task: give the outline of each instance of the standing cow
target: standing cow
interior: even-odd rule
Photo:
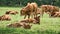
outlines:
[[[37,16],[36,11],[37,11],[37,7],[38,7],[36,3],[28,3],[26,7],[22,8],[20,12],[21,15],[25,15],[24,20],[28,14],[28,18],[30,18],[31,14],[33,18],[33,14],[35,16]]]
[[[59,8],[55,6],[49,5],[43,5],[41,6],[42,10],[42,17],[44,13],[44,12],[49,14],[50,17],[52,15],[50,14],[57,11],[58,12],[59,12]]]

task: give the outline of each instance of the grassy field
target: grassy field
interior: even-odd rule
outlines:
[[[48,14],[44,14],[43,19],[41,16],[40,20],[41,19],[40,25],[36,24],[32,24],[33,26],[32,25],[31,29],[18,28],[10,28],[6,27],[7,25],[8,24],[16,22],[14,21],[18,21],[24,18],[22,17],[24,16],[20,16],[20,14],[16,14],[18,15],[9,15],[13,18],[12,19],[11,21],[0,21],[0,34],[60,34],[60,18],[49,18]],[[21,8],[22,7],[0,7],[0,16],[4,14],[5,14],[6,11],[11,10],[15,10],[19,12],[20,12]]]

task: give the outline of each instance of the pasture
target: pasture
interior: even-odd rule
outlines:
[[[6,27],[7,25],[8,24],[13,23],[22,19],[23,19],[24,16],[20,16],[20,13],[15,15],[9,15],[13,18],[12,19],[11,21],[0,21],[0,34],[60,34],[60,18],[49,18],[48,14],[44,14],[43,19],[41,16],[40,21],[41,19],[40,25],[36,24],[32,24],[32,25],[31,29],[18,28],[10,28]],[[0,7],[0,16],[4,14],[5,14],[6,11],[11,10],[15,10],[19,12],[20,12],[20,11],[22,7]]]

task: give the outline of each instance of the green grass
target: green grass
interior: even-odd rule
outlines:
[[[20,16],[20,13],[16,15],[9,15],[13,18],[12,19],[11,21],[0,21],[0,34],[60,34],[60,18],[49,18],[48,14],[44,14],[43,19],[41,16],[40,20],[41,19],[40,25],[36,24],[32,24],[32,25],[31,29],[26,29],[18,27],[20,28],[10,28],[6,27],[7,25],[8,24],[16,22],[14,21],[18,21],[24,18],[22,17],[24,16]],[[5,14],[6,11],[11,10],[15,10],[19,12],[20,12],[21,8],[22,7],[0,7],[0,16],[4,14]]]

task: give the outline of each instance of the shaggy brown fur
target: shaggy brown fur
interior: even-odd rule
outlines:
[[[35,3],[31,3],[33,7],[33,14],[34,12],[36,18],[37,14],[37,12],[36,14],[38,7],[39,6]]]
[[[6,14],[11,14],[15,15],[19,13],[16,11],[6,11],[5,15]]]
[[[19,21],[21,22],[32,23],[35,19],[28,18],[30,19],[26,19]]]
[[[2,15],[0,18],[0,20],[11,20],[11,17],[10,16],[5,14],[6,15]]]
[[[24,19],[25,17],[26,19],[27,14],[29,19],[30,17],[30,16],[34,14],[36,16],[37,7],[38,7],[36,3],[28,3],[26,7],[22,8],[20,12],[21,15],[25,15]]]
[[[40,14],[41,12],[40,8],[37,8],[37,14]]]
[[[40,16],[36,17],[33,18],[35,19],[37,24],[40,24]]]
[[[6,26],[11,27],[19,27],[23,26],[19,24],[21,23],[16,23],[12,24],[9,24]]]
[[[23,23],[22,27],[26,29],[30,29],[32,25],[31,25],[28,23]]]
[[[30,29],[32,25],[29,24],[24,22],[18,22],[20,23],[8,24],[7,27],[22,27],[26,29]]]
[[[25,19],[27,15],[29,19],[31,15],[32,14],[28,11],[30,10],[25,9],[27,8],[25,7],[21,9],[23,10],[20,11],[20,15],[23,16],[24,15],[25,16],[24,19]]]
[[[44,13],[45,12],[49,14],[50,17],[52,12],[57,12],[55,11],[59,12],[59,8],[55,6],[49,5],[43,5],[41,6],[42,10],[42,17]]]
[[[41,14],[43,17],[44,12],[47,12],[47,5],[44,5],[40,6],[42,10]]]
[[[40,24],[40,16],[36,17],[35,16],[33,20],[32,18],[21,20],[20,22],[30,23],[39,24]]]
[[[60,17],[60,12],[55,12],[50,15],[53,17]]]
[[[36,11],[37,15],[36,17],[39,15],[40,16],[42,12],[40,8],[37,8],[37,13]]]

